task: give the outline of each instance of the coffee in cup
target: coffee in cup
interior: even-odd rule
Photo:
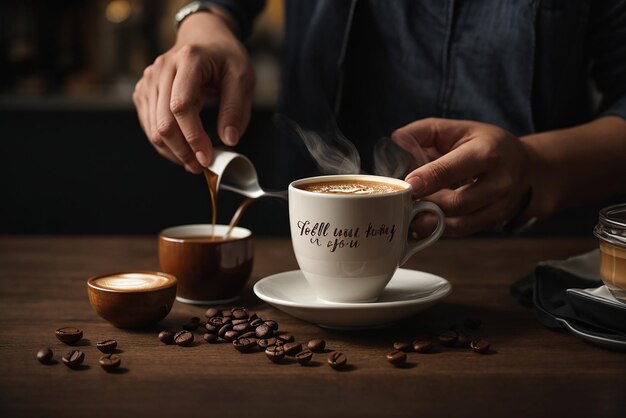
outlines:
[[[292,242],[298,263],[307,281],[319,299],[331,302],[371,302],[376,300],[399,266],[408,260],[413,254],[435,242],[444,231],[444,214],[438,206],[429,202],[411,200],[411,185],[401,180],[377,176],[361,175],[336,175],[315,177],[293,181],[289,187],[289,213]],[[409,227],[413,218],[420,212],[433,212],[439,220],[437,227],[429,237],[419,240],[409,239]]]
[[[253,263],[252,233],[248,229],[223,225],[196,224],[172,227],[161,231],[158,238],[158,247],[159,259],[162,271],[174,275],[178,280],[177,300],[184,303],[201,304],[220,304],[234,301],[250,276]]]

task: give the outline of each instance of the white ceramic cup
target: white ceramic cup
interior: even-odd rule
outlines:
[[[319,299],[331,302],[371,302],[376,300],[399,266],[403,264],[413,255],[438,240],[444,231],[444,214],[438,206],[430,202],[412,201],[410,184],[401,180],[385,177],[365,175],[334,175],[307,178],[292,182],[289,186],[289,213],[292,242],[297,261],[307,281]],[[399,186],[401,190],[380,194],[337,194],[306,191],[299,187],[312,183],[349,179],[379,182]],[[430,236],[419,240],[410,239],[409,225],[419,212],[433,212],[439,221],[436,229]]]

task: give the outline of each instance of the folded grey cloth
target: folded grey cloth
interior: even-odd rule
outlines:
[[[563,261],[549,261],[538,264],[534,272],[514,283],[511,287],[511,292],[521,303],[534,307],[542,324],[551,328],[567,328],[570,332],[593,342],[606,342],[605,346],[616,348],[626,348],[626,304],[617,301],[603,284],[599,274],[599,251],[595,250]]]

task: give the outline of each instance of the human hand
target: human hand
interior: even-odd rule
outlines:
[[[413,198],[418,198],[436,203],[446,214],[446,236],[464,236],[503,224],[520,214],[530,192],[530,156],[522,142],[512,134],[494,125],[470,121],[430,118],[413,122],[394,131],[391,137],[400,147],[415,155],[422,149],[432,161],[409,173],[405,179],[413,186]],[[435,228],[437,220],[434,216],[425,214],[414,221],[413,228],[420,236],[427,235]]]
[[[223,143],[230,146],[236,145],[247,127],[250,117],[251,100],[254,83],[254,73],[247,53],[232,31],[225,17],[215,13],[200,12],[187,17],[180,26],[175,45],[144,70],[143,76],[136,85],[133,98],[142,128],[157,151],[166,158],[185,167],[189,172],[198,173],[212,161],[212,147],[210,138],[203,128],[199,113],[206,98],[213,95],[219,95],[219,109],[217,119],[217,131]]]

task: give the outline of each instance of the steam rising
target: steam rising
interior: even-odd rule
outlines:
[[[280,128],[288,130],[302,140],[308,151],[322,173],[327,174],[357,174],[364,173],[361,168],[361,160],[360,155],[354,144],[350,141],[337,129],[330,141],[326,141],[317,133],[301,128],[297,123],[282,115],[275,115],[274,120],[276,125]],[[428,162],[427,158],[418,146],[409,153],[388,138],[381,138],[376,144],[374,150],[374,174],[394,178],[402,178],[412,170]]]

